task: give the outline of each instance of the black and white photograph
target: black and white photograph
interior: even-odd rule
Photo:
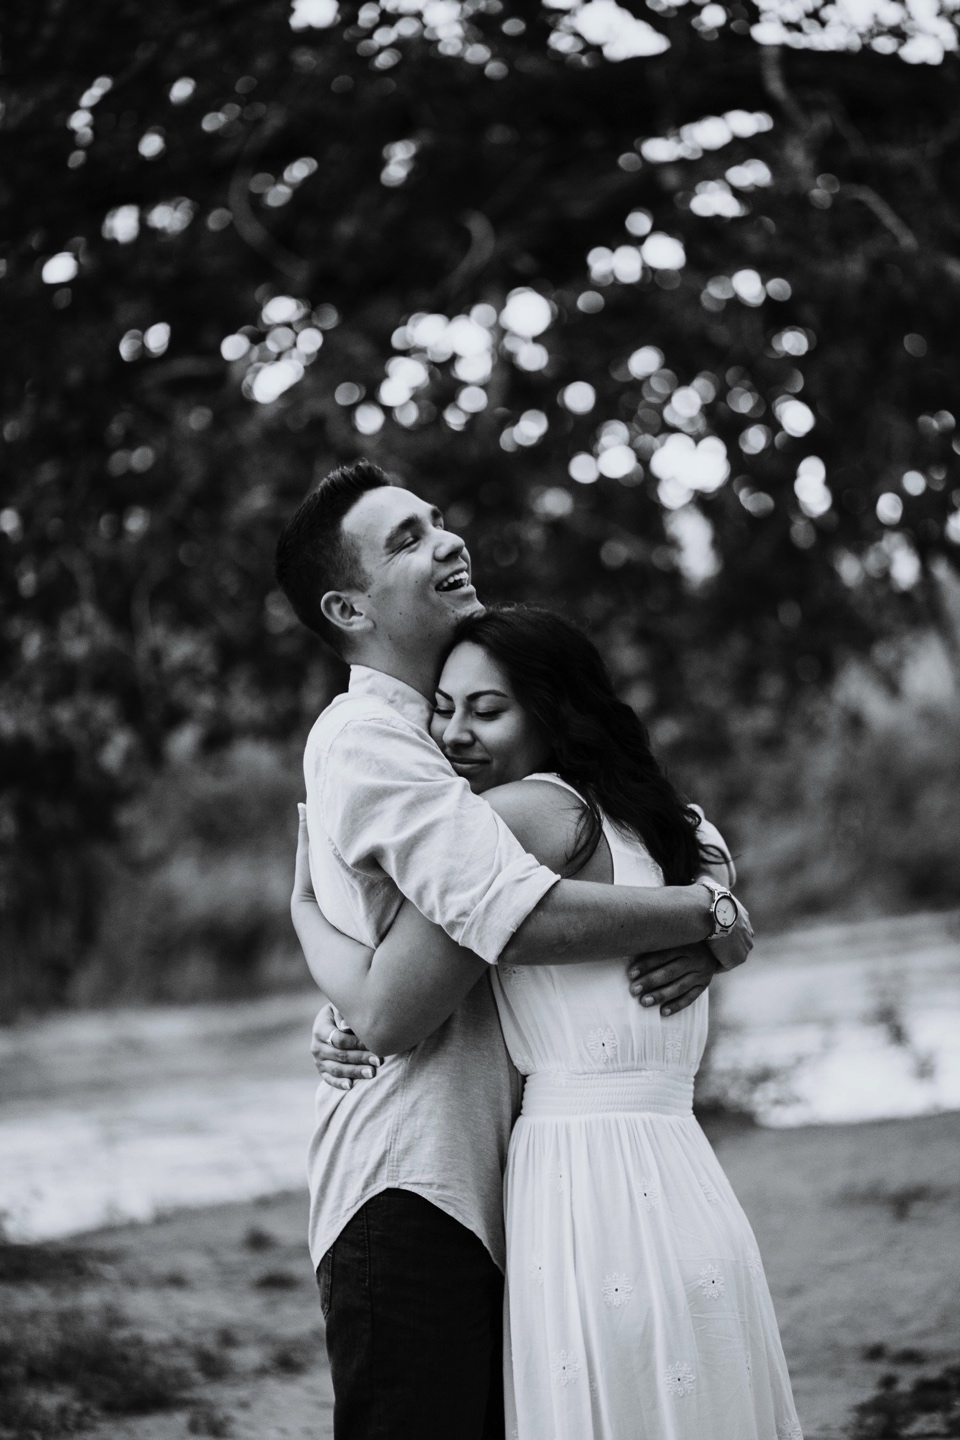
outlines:
[[[0,1440],[935,1440],[960,1426],[960,0],[87,0],[7,0],[0,17],[0,559]]]

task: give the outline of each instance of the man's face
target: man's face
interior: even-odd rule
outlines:
[[[357,546],[366,581],[358,603],[375,627],[379,641],[406,649],[412,644],[431,647],[445,644],[459,620],[482,609],[471,581],[470,557],[461,538],[444,528],[441,512],[406,489],[384,487],[366,493],[343,520],[343,534]]]

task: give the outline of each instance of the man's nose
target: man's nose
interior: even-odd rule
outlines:
[[[452,558],[465,549],[465,541],[453,531],[438,529],[435,547],[435,553],[438,559],[445,560]]]

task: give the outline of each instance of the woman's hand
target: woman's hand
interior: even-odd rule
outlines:
[[[659,1004],[663,1017],[668,1017],[693,1003],[707,988],[720,966],[704,941],[696,944],[673,948],[636,957],[629,963],[628,972],[631,993],[646,1008]]]
[[[346,1090],[351,1089],[355,1080],[374,1078],[382,1059],[369,1053],[333,1006],[328,1004],[319,1011],[314,1021],[311,1043],[311,1053],[320,1077],[331,1087]]]

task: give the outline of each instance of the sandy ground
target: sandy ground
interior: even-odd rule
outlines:
[[[843,1434],[852,1406],[872,1392],[881,1373],[896,1369],[906,1380],[937,1371],[960,1353],[960,1113],[925,1118],[786,1130],[736,1129],[714,1135],[717,1151],[754,1225],[770,1279],[807,1440],[835,1440]],[[195,1394],[226,1422],[220,1430],[197,1430],[196,1405],[134,1420],[111,1420],[90,1432],[95,1440],[176,1440],[191,1433],[229,1433],[239,1440],[332,1440],[332,1401],[316,1293],[304,1246],[306,1198],[299,1194],[178,1214],[148,1225],[103,1230],[81,1241],[105,1262],[100,1274],[51,1287],[21,1284],[0,1286],[0,1306],[7,1310],[102,1299],[115,1303],[144,1335],[201,1342],[231,1328],[231,1376],[207,1383]],[[923,1352],[925,1361],[900,1364],[863,1359],[865,1349],[877,1345]]]

